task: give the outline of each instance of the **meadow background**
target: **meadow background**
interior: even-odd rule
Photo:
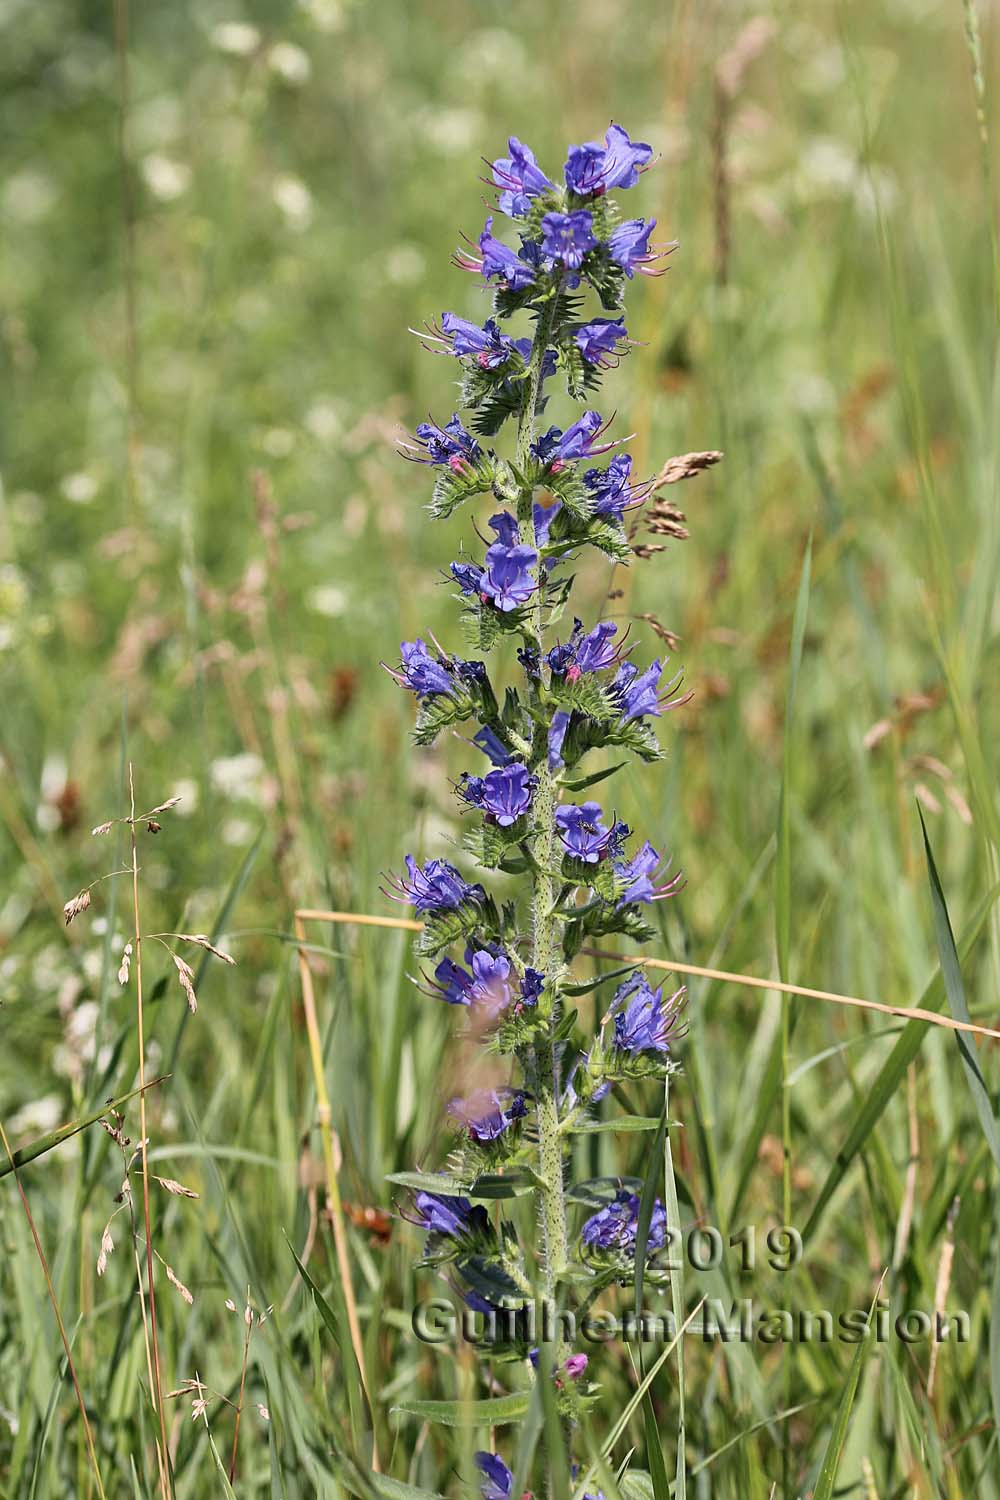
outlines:
[[[694,702],[665,723],[666,765],[631,772],[617,811],[674,854],[688,885],[666,914],[663,953],[773,978],[786,914],[790,979],[891,1003],[918,1005],[939,961],[916,804],[922,804],[956,934],[975,932],[963,971],[972,1016],[996,1025],[1000,927],[989,897],[998,874],[997,281],[988,143],[976,115],[996,79],[996,8],[984,4],[978,81],[962,0],[787,5],[317,0],[118,7],[90,0],[0,3],[0,341],[4,370],[0,550],[0,1118],[15,1149],[135,1085],[134,995],[115,981],[131,913],[122,881],[98,885],[91,910],[65,928],[62,902],[124,858],[125,838],[91,839],[91,826],[123,813],[128,760],[142,806],[183,796],[140,850],[145,929],[217,933],[239,966],[198,965],[199,1014],[190,1017],[167,953],[146,955],[151,1071],[171,1074],[149,1100],[152,1167],[201,1194],[154,1199],[154,1244],[195,1300],[158,1285],[164,1379],[171,1390],[194,1377],[237,1400],[246,1296],[274,1313],[253,1337],[235,1491],[241,1496],[341,1495],[354,1378],[315,1302],[296,1280],[291,1244],[333,1298],[337,1278],[321,1201],[315,1102],[291,929],[296,904],[386,913],[380,875],[409,850],[446,855],[461,828],[449,780],[471,762],[455,739],[416,753],[408,742],[412,706],[378,667],[419,631],[461,641],[442,572],[470,518],[429,525],[425,477],[394,454],[401,429],[451,412],[450,371],[405,331],[447,308],[479,318],[480,290],[447,263],[450,250],[483,223],[481,163],[516,133],[557,171],[567,142],[597,137],[614,117],[662,156],[628,203],[681,243],[667,275],[632,294],[629,330],[642,341],[608,392],[642,473],[689,449],[724,449],[723,464],[677,491],[692,536],[634,567],[615,608],[674,631]],[[892,1342],[869,1352],[853,1406],[836,1493],[862,1497],[999,1495],[1000,1344],[989,1345],[998,1269],[994,1042],[975,1049],[984,1086],[973,1092],[953,1034],[803,1000],[788,1055],[793,1223],[808,1235],[794,1273],[688,1275],[688,1294],[753,1295],[762,1306],[867,1308],[884,1268],[892,1307],[967,1309],[972,1341],[941,1348],[930,1394],[927,1347]],[[441,1112],[463,1067],[445,1010],[415,992],[406,936],[316,926],[311,933],[344,1196],[359,1207],[403,1203],[385,1174],[442,1160]],[[124,1219],[104,1277],[94,1264],[122,1174],[114,1142],[94,1126],[21,1171],[71,1338],[108,1496],[157,1493],[139,1309]],[[778,996],[695,982],[673,1140],[685,1220],[764,1232],[783,1218]],[[700,1498],[812,1495],[855,1351],[838,1346],[691,1348],[687,1358],[688,1491]],[[94,1494],[73,1391],[20,1201],[10,1175],[0,1185],[0,1492],[11,1498]],[[472,1391],[474,1357],[420,1347],[406,1332],[411,1303],[434,1283],[413,1273],[417,1234],[397,1221],[388,1246],[352,1227],[351,1253],[382,1451],[398,1481],[455,1494],[472,1437],[390,1411],[398,1402]],[[225,1494],[233,1411],[211,1400],[208,1430],[178,1397],[168,1411],[178,1497]],[[642,1137],[597,1135],[580,1146],[582,1174],[636,1170]],[[591,1353],[608,1424],[636,1382],[626,1349]],[[809,535],[813,570],[793,718],[786,715],[792,619]],[[673,1465],[677,1394],[672,1363],[652,1389],[664,1450]],[[775,838],[785,772],[790,908],[783,907]],[[647,1469],[635,1422],[612,1454]],[[579,603],[598,606],[609,578],[594,568]]]

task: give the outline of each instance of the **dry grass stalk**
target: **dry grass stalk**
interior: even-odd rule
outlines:
[[[671,652],[675,652],[680,643],[680,637],[665,626],[653,614],[646,612],[634,617],[647,623],[658,638],[665,643]]]
[[[155,1301],[155,1265],[151,1229],[145,1083],[145,1040],[142,971],[142,942],[140,913],[133,766],[129,762],[129,825],[131,854],[134,931],[133,947],[136,973],[136,1007],[140,1101],[140,1147],[144,1226],[146,1246],[146,1275],[148,1298],[148,1318],[147,1359],[151,1388],[159,1423],[159,1438],[157,1446],[161,1491],[166,1500],[170,1500],[171,1490],[168,1443],[165,1419]],[[140,1298],[142,1302],[142,1280],[140,1274]],[[141,1303],[145,1317],[145,1301]]]
[[[960,1206],[960,1200],[957,1195],[951,1204],[946,1223],[946,1232],[939,1262],[935,1286],[935,1316],[938,1321],[942,1318],[950,1287],[955,1249],[955,1226]],[[927,1395],[929,1400],[933,1395],[939,1348],[939,1340],[934,1340],[931,1344],[931,1350],[928,1374]]]
[[[194,1199],[198,1199],[200,1194],[173,1179],[159,1177],[154,1175],[154,1180],[160,1184],[171,1195]]]
[[[588,956],[707,978],[766,991],[773,991],[875,1011],[906,1019],[915,1019],[947,1029],[1000,1040],[1000,1030],[956,1020],[919,1007],[894,1006],[854,996],[681,962],[615,953],[603,949],[583,948],[582,952]],[[421,931],[424,925],[411,919],[304,908],[295,913],[296,924],[315,921],[395,928],[400,930]],[[296,937],[304,938],[304,930],[297,924]]]
[[[197,999],[193,985],[194,973],[192,968],[179,955],[173,954],[172,958],[177,970],[180,984],[186,996],[191,1014],[196,1013],[198,1006]]]
[[[348,1252],[346,1228],[335,1157],[335,1136],[332,1125],[332,1111],[327,1088],[312,977],[305,946],[298,947],[300,979],[317,1104],[317,1113],[323,1152],[328,1203],[351,1340],[365,1396],[374,1415],[375,1407],[368,1381],[359,1321]],[[324,915],[305,909],[294,913],[294,934],[302,945],[305,939],[304,921]],[[407,923],[404,919],[385,919],[380,925],[420,928],[422,924]],[[373,1431],[372,1472],[380,1472],[377,1438]]]
[[[725,456],[718,449],[677,455],[667,460],[661,469],[653,484],[654,491],[696,476],[717,464]]]
[[[82,891],[65,903],[63,913],[66,926],[70,925],[75,918],[91,906],[91,893],[89,888]]]
[[[194,934],[176,933],[176,938],[180,941],[191,943],[208,951],[230,966],[236,966],[236,959],[227,952],[215,946],[205,934]]]

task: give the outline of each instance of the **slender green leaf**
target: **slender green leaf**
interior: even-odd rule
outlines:
[[[414,1416],[422,1420],[450,1427],[504,1425],[522,1420],[528,1413],[530,1393],[525,1391],[512,1393],[502,1397],[468,1401],[450,1400],[416,1400],[399,1402],[391,1408],[393,1413]]]

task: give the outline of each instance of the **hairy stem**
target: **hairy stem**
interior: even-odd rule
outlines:
[[[543,1296],[551,1298],[568,1257],[556,1058],[550,1025],[549,1034],[537,1041],[524,1061],[527,1080],[535,1096],[539,1144],[540,1212]],[[532,837],[532,966],[550,977],[558,960],[557,930],[553,914],[557,885],[553,876],[556,788],[548,766],[546,729],[540,725],[535,730],[532,751],[532,768],[537,780],[534,802],[535,831]],[[557,300],[555,296],[539,316],[530,358],[526,398],[518,424],[516,460],[521,476],[527,473],[537,420],[542,381],[542,365],[555,320]],[[547,686],[549,674],[543,652],[545,594],[544,571],[539,562],[533,630],[539,652],[543,686]],[[520,495],[519,518],[537,547],[533,511],[533,487],[525,482]]]

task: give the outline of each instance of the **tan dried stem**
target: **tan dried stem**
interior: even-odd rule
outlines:
[[[134,930],[133,945],[136,981],[136,1007],[140,1104],[140,1143],[148,1303],[147,1361],[151,1385],[151,1392],[159,1422],[157,1449],[161,1491],[166,1500],[170,1500],[171,1492],[168,1445],[164,1410],[155,1299],[155,1261],[152,1241],[151,1226],[145,1084],[145,1041],[142,966],[142,938],[141,933],[133,765],[129,762],[130,839]]]
[[[1000,1040],[1000,1031],[970,1022],[962,1022],[919,1007],[895,1006],[854,996],[673,960],[663,960],[640,955],[626,955],[586,946],[580,952],[591,957],[686,974],[768,991],[774,991],[884,1013],[904,1019],[914,1019],[957,1032],[969,1033]],[[374,915],[303,908],[296,912],[296,937],[305,938],[300,924],[306,920],[421,931],[424,925],[415,920]]]
[[[331,1106],[326,1083],[312,975],[305,946],[305,921],[323,914],[310,911],[296,911],[294,918],[295,935],[299,942],[298,955],[303,1002],[317,1105],[317,1114],[323,1153],[328,1203],[351,1340],[363,1388],[372,1415],[373,1431],[372,1472],[380,1472],[374,1405],[368,1381],[348,1251],[346,1227],[338,1179]]]

